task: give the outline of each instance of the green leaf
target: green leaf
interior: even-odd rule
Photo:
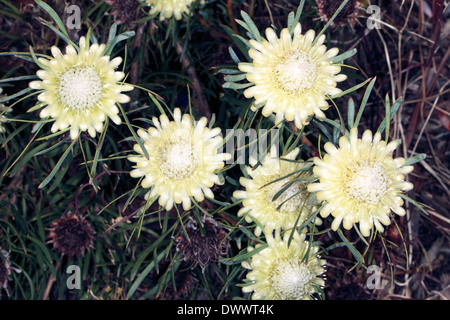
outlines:
[[[349,129],[353,128],[354,124],[355,106],[354,101],[351,97],[348,102],[348,111],[347,115],[348,121],[348,125]]]
[[[156,264],[163,259],[166,254],[167,249],[161,252],[157,255],[156,259],[152,260],[139,276],[130,288],[128,292],[127,297],[128,299],[132,297],[142,282],[152,270],[154,268],[155,268]]]
[[[240,231],[244,233],[250,240],[257,241],[257,240],[256,236],[252,232],[247,229],[242,225],[238,225],[240,226],[238,227]]]
[[[223,69],[219,69],[218,72],[226,75],[235,75],[242,74],[242,71],[238,70],[239,69],[224,68]]]
[[[221,259],[220,262],[229,265],[237,264],[250,258],[255,254],[259,252],[268,247],[268,244],[261,244],[261,245],[257,247],[249,252],[241,253],[234,257]]]
[[[234,82],[241,81],[246,79],[246,74],[239,74],[237,75],[229,75],[225,76],[224,80],[227,82]]]
[[[402,166],[402,167],[410,165],[412,165],[421,161],[425,160],[427,156],[427,155],[423,153],[412,157],[408,158]]]
[[[295,27],[300,20],[300,19],[303,9],[305,2],[305,0],[301,0],[298,7],[294,17],[293,18],[289,17],[291,16],[291,13],[288,17],[288,27],[291,33],[292,34],[295,28]]]
[[[44,65],[40,62],[39,61],[35,54],[33,49],[32,46],[29,46],[30,52],[30,54],[33,60],[39,67],[40,68],[44,70],[48,70],[48,67]]]
[[[55,138],[56,137],[64,134],[70,130],[70,127],[67,128],[62,130],[60,130],[54,133],[48,134],[50,135],[43,136],[35,140],[38,142],[39,141],[43,141]],[[63,139],[63,141],[65,141],[70,137],[67,137],[67,139]],[[43,123],[43,122],[39,124],[42,125]]]
[[[58,187],[64,176],[69,168],[70,165],[73,160],[74,157],[72,152],[69,152],[67,157],[64,160],[60,170],[55,174],[52,185],[50,187],[47,192],[50,193]]]
[[[240,60],[232,48],[233,47],[229,47],[229,52],[232,59],[236,64],[239,64],[240,62]]]
[[[329,59],[330,62],[335,63],[341,63],[345,60],[351,57],[356,54],[357,50],[356,48],[353,49],[348,51],[334,57]]]
[[[360,252],[356,249],[353,245],[344,235],[341,230],[342,229],[338,229],[337,232],[339,236],[343,241],[352,254],[356,259],[359,263],[364,264],[364,259]]]
[[[0,0],[1,4],[2,3],[11,9],[16,15],[20,16],[21,14],[20,10],[12,4],[10,2],[12,1],[4,0]]]
[[[48,263],[47,265],[50,269],[54,277],[55,275],[56,277],[56,270],[52,262],[53,261],[50,250],[48,248],[43,242],[36,238],[31,236],[26,237],[38,246],[37,247],[41,250],[41,251],[44,255]]]
[[[45,103],[39,103],[34,106],[28,109],[26,112],[29,113],[33,112],[40,109],[41,108],[47,104]]]
[[[162,100],[160,97],[150,92],[148,94],[152,101],[158,109],[161,114],[166,114],[165,111],[158,98],[160,98]],[[166,104],[162,101],[164,105]]]
[[[42,143],[40,144],[31,150],[23,156],[18,163],[18,165],[11,171],[11,175],[13,176],[17,174],[17,172],[27,164],[31,159],[31,158],[35,156],[35,154],[42,150],[42,149],[46,147],[46,143]]]
[[[3,79],[0,80],[0,83],[7,83],[15,81],[32,80],[37,79],[39,78],[35,75],[27,75],[25,76],[20,76]]]
[[[397,99],[391,107],[390,105],[390,113],[389,122],[392,121],[395,115],[399,109],[403,102],[403,98],[401,97]],[[383,133],[384,129],[385,130],[387,123],[387,113],[385,117],[385,118],[380,124],[377,130],[377,132]]]
[[[117,28],[118,24],[116,23],[115,23],[110,27],[108,39],[107,41],[106,48],[110,48],[108,47],[113,43],[115,36],[116,38]]]
[[[146,258],[155,250],[156,250],[162,241],[177,227],[178,223],[174,223],[172,226],[159,236],[159,238],[148,247],[140,254],[138,258],[134,264],[130,274],[130,280],[134,280],[137,274],[140,267]]]
[[[299,232],[308,225],[312,222],[317,218],[317,216],[322,209],[325,205],[326,204],[322,204],[322,206],[316,210],[313,214],[298,227],[298,230]],[[302,212],[300,210],[298,216],[296,223],[295,222],[295,226],[297,226],[299,218],[300,217]]]
[[[242,271],[242,269],[240,268],[235,268],[228,276],[226,279],[226,281],[223,286],[221,290],[218,295],[217,299],[220,300],[221,297],[223,293],[227,291],[227,289],[229,286],[231,282],[238,274],[238,273]]]
[[[38,134],[42,127],[41,125],[36,133],[29,141],[21,153],[13,162],[4,173],[3,175],[5,176],[11,169],[12,168],[21,160],[25,153],[29,148],[35,140]],[[42,150],[45,146],[45,144],[43,148],[42,146]]]
[[[254,23],[250,16],[244,11],[242,9],[241,14],[241,15],[245,22],[248,27],[248,30],[257,42],[262,42],[262,38],[260,33],[257,27]]]
[[[110,118],[106,118],[103,130],[100,136],[98,144],[97,144],[95,153],[94,158],[92,163],[90,175],[91,179],[96,176],[97,172],[97,167],[100,155],[105,138],[109,122],[108,119]],[[95,182],[96,181],[92,181],[91,182],[94,186]]]
[[[290,12],[288,15],[287,28],[291,31],[291,35],[292,34],[294,27],[293,29],[295,15],[294,12]]]
[[[240,50],[241,50],[245,51],[242,53],[247,57],[249,58],[248,53],[248,50],[251,46],[248,40],[243,37],[242,36],[237,34],[233,34],[232,36],[233,40],[235,38],[242,42]],[[238,43],[240,42],[236,41],[234,42]],[[249,60],[251,59],[247,59]]]
[[[34,156],[40,156],[49,152],[55,149],[61,145],[65,143],[66,143],[69,138],[68,136],[66,139],[61,139],[63,140],[59,141],[48,148],[38,152],[33,155]],[[44,144],[40,144],[42,145],[47,146]]]
[[[43,181],[38,187],[40,189],[44,188],[53,178],[59,170],[68,155],[72,150],[73,147],[78,140],[79,139],[74,139],[72,142],[63,154],[50,173]]]
[[[364,94],[362,102],[356,118],[355,120],[354,127],[358,127],[359,122],[362,116],[362,114],[366,106],[367,102],[369,98],[374,85],[376,81],[376,77],[374,77],[370,82]]]
[[[386,94],[385,101],[385,112],[386,116],[385,119],[385,128],[386,126],[385,133],[385,142],[387,143],[389,138],[390,128],[391,116],[390,118],[391,113],[391,109],[389,96],[390,95]],[[389,114],[389,118],[388,116]]]
[[[427,205],[423,204],[419,204],[421,203],[417,202],[409,197],[402,193],[397,194],[406,201],[411,203],[420,210],[420,211],[426,215],[430,215],[429,214],[423,207]]]
[[[136,142],[138,143],[142,150],[146,158],[149,159],[149,155],[147,150],[145,146],[144,147],[144,143],[142,140],[137,134],[133,128],[121,105],[119,103],[118,105],[125,120],[126,124],[128,127]]]
[[[326,30],[336,17],[344,7],[347,3],[350,0],[344,0],[333,15],[328,21],[324,27],[322,29],[317,35],[316,38],[313,43],[314,45],[317,40]]]
[[[40,22],[49,28],[63,40],[68,44],[72,46],[77,49],[80,47],[70,39],[67,35],[63,33],[56,28],[49,22],[40,17],[38,18]]]
[[[247,61],[250,61],[250,58],[248,54],[248,49],[250,46],[247,40],[242,37],[242,36],[235,34],[233,29],[225,25],[222,25],[222,27],[227,34],[231,39],[236,46],[245,57],[246,57]]]
[[[35,89],[28,87],[12,95],[10,95],[2,99],[0,99],[0,103],[8,102],[9,101],[24,95]]]
[[[63,34],[68,38],[69,38],[68,34],[63,22],[58,15],[54,10],[54,9],[44,2],[40,0],[35,0],[35,2],[49,14],[55,22]]]
[[[111,55],[112,51],[116,45],[120,42],[128,39],[134,36],[136,32],[132,31],[127,31],[116,36],[106,45],[105,50],[105,55]]]
[[[346,95],[366,85],[371,79],[369,78],[361,83],[354,86],[348,89],[330,97],[332,99],[338,98]]]
[[[241,90],[249,87],[253,85],[253,83],[246,83],[240,84],[232,82],[226,82],[223,84],[223,88],[225,88],[237,90]]]

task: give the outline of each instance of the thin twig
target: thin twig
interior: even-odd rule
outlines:
[[[227,8],[229,15],[230,24],[232,28],[235,33],[238,33],[238,29],[237,24],[234,17],[233,6],[233,1],[231,0],[227,0]]]
[[[139,60],[137,54],[139,51],[141,47],[142,39],[147,23],[141,23],[137,29],[136,34],[134,41],[133,48],[133,55],[134,53],[132,64],[131,62],[130,77],[130,83],[133,84],[138,84],[138,82],[140,71],[140,67]],[[130,94],[130,95],[133,101],[134,100],[137,94],[137,90],[133,90]]]
[[[49,277],[45,290],[43,296],[43,300],[48,300],[49,298],[50,292],[53,285],[56,280],[52,273]],[[59,269],[61,264],[61,260],[59,261],[58,261],[55,267],[55,272],[57,273]],[[62,260],[62,257],[61,258]]]
[[[183,68],[185,69],[188,75],[192,79],[193,99],[194,103],[193,107],[197,110],[200,115],[205,116],[209,121],[211,117],[211,113],[209,105],[202,88],[200,80],[197,74],[196,70],[191,62],[188,57],[187,52],[184,52],[184,48],[179,42],[175,42],[174,46],[176,51],[180,57]]]
[[[274,26],[275,24],[271,10],[269,4],[267,0],[265,0],[265,3],[269,14],[270,20],[272,25]]]

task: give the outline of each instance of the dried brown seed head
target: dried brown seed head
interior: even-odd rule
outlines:
[[[204,222],[203,231],[196,220],[190,219],[185,226],[187,237],[183,233],[175,239],[177,245],[176,247],[177,251],[183,253],[183,260],[191,262],[194,266],[200,265],[203,271],[211,261],[218,261],[221,256],[225,256],[228,252],[229,243],[228,243],[226,227],[225,227],[212,218],[207,216]]]
[[[60,218],[52,223],[52,225],[49,229],[49,243],[52,243],[55,251],[69,257],[69,259],[73,257],[83,256],[85,252],[91,249],[93,245],[93,241],[95,232],[88,221],[76,214],[66,213]]]

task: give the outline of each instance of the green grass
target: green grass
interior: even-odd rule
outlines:
[[[180,206],[170,211],[162,209],[155,198],[146,202],[140,180],[129,175],[132,163],[127,159],[136,144],[144,145],[136,132],[153,124],[152,118],[166,112],[169,118],[176,106],[196,117],[206,116],[222,129],[275,129],[274,120],[250,109],[251,101],[242,95],[248,83],[236,63],[249,61],[248,40],[265,38],[264,29],[271,26],[279,30],[287,26],[292,30],[298,20],[302,25],[302,33],[309,29],[325,34],[327,47],[338,47],[340,55],[333,60],[341,63],[348,80],[340,84],[343,93],[333,97],[326,119],[312,118],[310,124],[301,130],[286,121],[279,125],[281,150],[286,151],[300,146],[302,160],[323,155],[325,142],[335,143],[353,127],[381,132],[386,140],[400,139],[402,143],[394,156],[407,158],[416,168],[408,177],[416,187],[404,197],[407,213],[404,217],[392,216],[392,223],[385,231],[364,239],[356,229],[332,231],[330,217],[319,227],[309,223],[311,239],[320,244],[323,256],[327,261],[327,281],[323,291],[325,299],[448,299],[449,274],[447,253],[450,230],[449,203],[450,179],[448,85],[448,36],[433,44],[444,30],[436,27],[448,17],[448,11],[430,18],[435,22],[430,26],[418,7],[396,1],[380,5],[382,16],[381,30],[367,28],[368,14],[361,10],[354,25],[334,26],[319,19],[315,1],[259,0],[209,0],[193,7],[192,14],[179,21],[172,19],[161,21],[157,15],[150,16],[148,7],[141,5],[121,16],[106,2],[97,0],[80,1],[81,29],[67,29],[63,0],[39,1],[28,7],[16,7],[15,1],[0,0],[0,86],[3,90],[0,102],[13,108],[4,133],[0,133],[0,248],[9,252],[12,270],[7,291],[0,286],[0,298],[6,300],[57,299],[117,300],[126,299],[251,299],[241,291],[247,271],[240,264],[265,247],[265,238],[252,233],[259,222],[249,223],[236,215],[242,204],[231,195],[240,187],[239,178],[246,174],[242,164],[227,165],[220,173],[224,184],[214,187],[215,198],[194,204],[191,210],[185,211]],[[52,133],[50,121],[39,119],[40,105],[28,84],[43,66],[37,58],[49,56],[52,45],[62,48],[88,33],[94,41],[107,44],[106,53],[124,60],[120,67],[126,75],[125,82],[135,86],[129,103],[120,105],[121,126],[106,122],[104,131],[93,138],[83,132],[76,140],[71,140],[67,131]],[[194,218],[203,233],[205,216],[212,217],[224,228],[229,245],[226,253],[203,268],[186,258],[177,248],[178,238],[188,236],[187,221]],[[69,259],[56,252],[48,238],[48,227],[66,212],[79,214],[89,221],[96,233],[92,249],[82,256]],[[366,284],[370,264],[382,267],[382,290],[369,290]],[[81,288],[69,290],[66,285],[69,265],[78,265],[81,271]],[[247,246],[264,245],[248,253]]]

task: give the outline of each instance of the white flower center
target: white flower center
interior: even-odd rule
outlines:
[[[167,176],[174,179],[183,179],[190,176],[197,166],[198,160],[198,151],[189,143],[182,141],[175,143],[169,144],[161,149],[160,159],[160,167]]]
[[[91,67],[75,67],[65,72],[60,78],[59,89],[59,93],[61,101],[65,106],[67,106],[73,110],[80,110],[89,109],[95,105],[101,97],[102,93],[102,82],[97,72]]]
[[[369,163],[366,161],[357,164],[354,169],[352,175],[346,185],[348,193],[354,198],[359,201],[372,204],[378,204],[384,195],[390,183],[390,181],[382,164],[377,162]]]
[[[279,261],[274,269],[271,277],[272,287],[277,294],[284,300],[290,300],[301,299],[307,291],[307,286],[313,278],[313,274],[306,265],[295,259],[291,259],[287,260],[283,260]]]
[[[292,94],[299,94],[311,88],[314,84],[316,78],[317,70],[316,64],[313,59],[303,52],[296,52],[287,55],[274,67],[275,76],[282,88]]]
[[[267,189],[266,194],[268,201],[273,203],[277,208],[281,205],[279,209],[283,212],[294,212],[299,210],[305,201],[304,197],[306,190],[304,185],[300,182],[295,182],[291,183],[287,189],[284,189],[288,184],[290,180],[287,178],[270,184],[265,187]],[[283,189],[283,192],[279,195],[277,199],[273,201],[274,196]]]

